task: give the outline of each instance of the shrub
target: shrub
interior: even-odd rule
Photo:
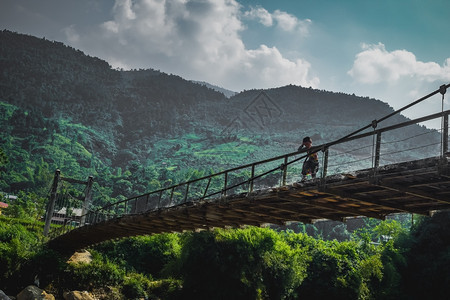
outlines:
[[[217,230],[213,232],[204,232],[186,235],[184,241],[181,259],[181,273],[184,279],[183,296],[193,298],[240,299],[253,299],[260,298],[281,299],[291,297],[295,290],[305,277],[308,258],[303,248],[293,247],[283,239],[281,235],[271,229],[251,227],[245,229],[227,230]]]
[[[150,279],[145,276],[141,274],[137,273],[131,273],[125,277],[123,283],[122,292],[127,299],[147,298],[150,288],[151,284]]]
[[[160,234],[149,236],[134,237],[125,239],[118,241],[112,241],[104,243],[94,248],[102,252],[109,260],[122,265],[129,271],[135,270],[135,271],[156,277],[160,277],[169,264],[178,260],[181,250],[180,239],[179,234],[170,233],[166,234]]]
[[[149,295],[150,299],[182,299],[181,295],[181,291],[183,287],[183,282],[184,281],[172,278],[167,278],[169,279],[165,279],[151,282],[150,294]]]
[[[410,245],[410,250],[407,254],[407,266],[404,270],[403,275],[404,292],[411,299],[446,299],[450,293],[450,211],[441,211],[430,218],[426,218],[412,230],[411,235],[412,242]]]
[[[359,266],[361,257],[357,250],[358,244],[354,242],[321,242],[316,245],[312,252],[312,260],[308,267],[307,272],[308,275],[297,291],[300,299],[357,299],[359,295],[360,287],[362,283],[362,277],[359,271]]]
[[[39,241],[35,235],[27,231],[23,225],[15,223],[16,224],[9,224],[1,221],[2,225],[0,228],[0,280],[6,278],[18,270],[23,262],[33,254]]]
[[[68,264],[64,276],[64,284],[67,288],[74,289],[83,289],[87,290],[93,287],[112,285],[112,286],[121,284],[123,281],[126,273],[116,265],[108,261],[102,261],[98,259],[94,259],[91,263],[87,264],[84,263]]]

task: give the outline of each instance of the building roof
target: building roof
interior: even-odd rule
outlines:
[[[78,217],[82,215],[82,209],[80,208],[71,208],[72,213],[71,214],[72,216],[76,216]],[[56,212],[59,214],[66,215],[66,211],[67,209],[68,208],[64,207],[62,208],[58,211]]]
[[[7,203],[1,202],[0,203],[0,208],[7,208],[9,205]]]

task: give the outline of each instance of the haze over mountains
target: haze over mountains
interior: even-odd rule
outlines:
[[[156,70],[133,70],[127,71],[112,69],[106,62],[60,43],[3,30],[0,34],[0,145],[10,161],[1,173],[0,191],[15,192],[21,189],[36,189],[42,185],[47,186],[56,167],[69,176],[82,178],[94,174],[100,192],[112,199],[127,197],[166,185],[253,161],[296,151],[303,136],[311,135],[316,145],[337,139],[393,111],[386,103],[370,98],[318,90],[291,85],[267,90],[249,90],[235,94],[204,83],[197,83]],[[415,134],[426,133],[431,142],[439,138],[438,134],[419,126],[408,129]],[[402,116],[395,116],[383,125],[407,120]]]

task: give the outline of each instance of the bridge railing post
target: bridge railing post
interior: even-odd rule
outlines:
[[[174,192],[175,187],[172,187],[169,201],[169,208],[172,204],[172,203]]]
[[[163,191],[161,190],[159,194],[158,202],[157,205],[157,209],[160,209],[161,207],[161,202]]]
[[[381,140],[381,131],[378,131],[376,137],[376,144],[375,149],[374,162],[373,167],[375,172],[378,168],[380,163],[380,158]]]
[[[324,148],[323,150],[322,148],[323,154],[323,160],[322,175],[322,179],[323,179],[327,176],[328,160],[329,152],[328,148]]]
[[[225,197],[227,193],[227,186],[228,176],[228,172],[225,172],[224,175],[224,187],[222,193],[223,196]]]
[[[249,191],[250,193],[253,192],[254,184],[254,179],[253,179],[255,175],[255,164],[252,164],[251,169],[251,173],[250,184]]]
[[[146,200],[145,211],[149,210],[149,206],[150,194],[147,194],[146,196]]]
[[[206,187],[202,198],[205,198],[207,194],[207,192],[209,188],[212,178],[213,177],[209,177],[208,180],[207,186]]]
[[[184,202],[185,204],[187,202],[189,190],[189,183],[186,184],[186,189],[185,193]]]
[[[282,172],[283,172],[282,182],[282,186],[285,186],[286,184],[287,175],[288,161],[288,156],[285,156],[284,159],[283,168]]]
[[[445,156],[448,151],[448,147],[449,131],[449,114],[446,114],[442,116],[443,120],[442,142],[442,156]]]
[[[119,205],[114,205],[115,209],[114,207],[115,214],[118,218],[119,217],[121,216],[120,211],[120,209]]]

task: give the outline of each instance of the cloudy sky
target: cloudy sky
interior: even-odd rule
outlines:
[[[450,82],[450,0],[350,0],[346,1],[322,0],[124,0],[0,0],[0,28],[63,42],[88,54],[108,61],[112,67],[127,69],[151,68],[178,75],[187,79],[205,81],[235,91],[256,88],[270,88],[292,84],[380,99],[397,109],[439,88],[442,84]],[[429,111],[441,111],[441,98],[438,94],[418,109],[406,111],[405,115],[415,117]],[[448,98],[445,109],[450,109]]]

